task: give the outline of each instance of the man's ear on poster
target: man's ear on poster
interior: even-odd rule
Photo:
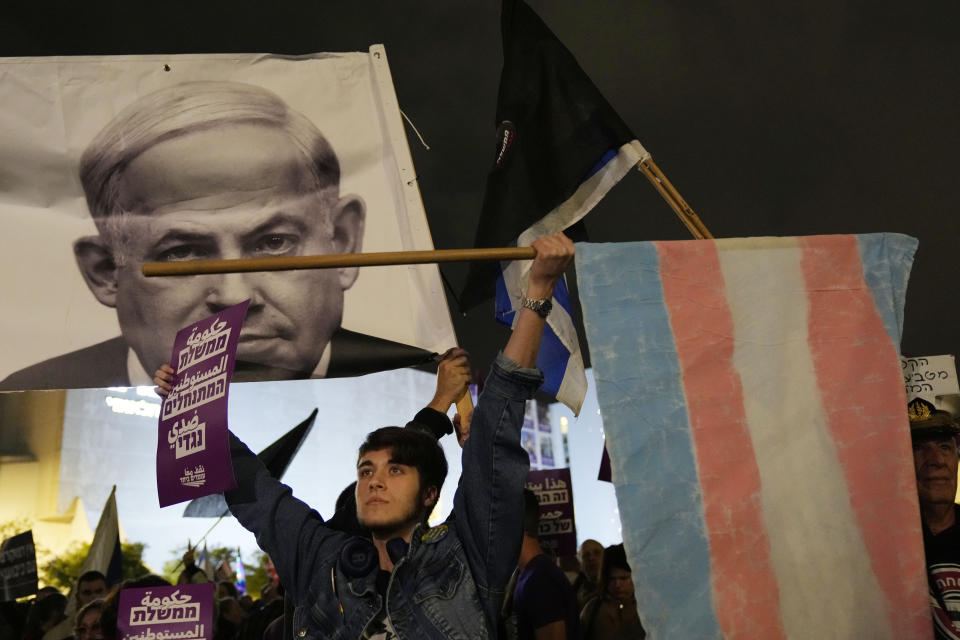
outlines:
[[[333,254],[342,254],[359,253],[362,249],[362,242],[365,225],[365,203],[361,197],[353,194],[347,194],[340,197],[331,213]],[[359,271],[359,267],[346,267],[338,269],[338,277],[341,288],[345,290],[351,287],[357,278]]]
[[[81,237],[74,242],[73,247],[75,258],[82,276],[89,288],[100,303],[109,307],[115,307],[118,287],[117,264],[112,247],[99,235]]]

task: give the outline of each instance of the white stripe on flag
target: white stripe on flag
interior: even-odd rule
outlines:
[[[564,230],[584,217],[606,194],[614,186],[633,168],[640,162],[651,157],[639,141],[634,140],[623,145],[614,157],[599,170],[582,183],[571,197],[536,222],[519,236],[517,246],[529,246],[535,239]]]
[[[571,197],[540,219],[519,235],[516,246],[528,246],[538,238],[564,230],[581,219],[634,167],[651,156],[636,139],[623,145],[609,161],[580,185]],[[586,378],[575,326],[569,314],[554,300],[553,310],[548,318],[548,324],[570,353],[567,367],[556,398],[578,415],[586,392]],[[501,262],[501,269],[513,311],[519,309],[522,295],[525,290],[532,262],[528,261]]]
[[[741,378],[747,421],[761,480],[761,500],[773,564],[779,587],[783,625],[788,638],[891,638],[883,593],[873,571],[850,502],[850,493],[829,429],[808,340],[808,302],[801,264],[802,248],[791,238],[768,250],[729,241],[718,241],[719,259],[734,325],[734,365]],[[756,314],[757,304],[763,305],[769,312]]]

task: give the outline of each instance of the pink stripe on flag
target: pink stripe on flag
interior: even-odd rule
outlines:
[[[802,266],[809,298],[809,341],[823,406],[849,490],[851,502],[872,567],[886,599],[889,624],[895,638],[928,638],[932,636],[925,573],[925,564],[911,450],[907,428],[906,399],[897,352],[885,330],[864,275],[856,237],[852,236],[820,236],[801,239],[803,250]]]
[[[716,245],[708,241],[656,243],[665,303],[668,310],[680,366],[698,468],[711,561],[711,578],[717,619],[726,637],[775,639],[786,637],[781,622],[779,590],[770,556],[770,547],[762,514],[760,477],[747,424],[740,378],[734,367],[733,318],[728,308]],[[697,274],[696,280],[689,280],[689,274]]]

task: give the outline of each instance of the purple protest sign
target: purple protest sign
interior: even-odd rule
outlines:
[[[177,334],[170,363],[176,372],[174,385],[162,404],[158,429],[157,478],[159,502],[162,507],[231,489],[236,486],[229,450],[227,415],[229,383],[234,370],[238,340],[249,301],[245,301],[182,329]]]
[[[577,544],[573,502],[571,477],[569,468],[528,471],[525,487],[535,493],[540,505],[540,517],[539,530],[541,547],[547,552],[557,556],[566,555],[575,555],[577,551]]]
[[[122,640],[154,640],[164,638],[175,638],[179,640],[211,640],[214,634],[213,623],[213,583],[123,589],[120,594],[117,616],[117,639]]]

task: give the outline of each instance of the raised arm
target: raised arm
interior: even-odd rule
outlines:
[[[560,233],[535,240],[532,245],[537,253],[530,272],[525,297],[534,301],[551,299],[556,284],[574,257],[574,245],[564,234]],[[519,312],[510,337],[503,351],[504,355],[522,367],[534,367],[546,321],[544,317],[529,308],[523,307]]]
[[[512,334],[504,350],[492,367],[474,415],[470,438],[464,446],[462,472],[454,507],[457,529],[470,561],[475,582],[485,600],[495,604],[487,616],[495,616],[499,605],[498,599],[514,568],[521,543],[524,483],[529,467],[529,457],[519,443],[526,399],[531,398],[542,382],[542,374],[534,368],[545,321],[535,310],[522,308]],[[548,300],[552,295],[554,286],[569,265],[574,253],[573,244],[561,234],[537,240],[533,245],[537,251],[525,297],[535,300]]]
[[[310,568],[315,566],[314,558],[322,557],[326,545],[343,535],[327,527],[317,512],[292,495],[290,487],[273,478],[258,457],[231,432],[230,437],[230,452],[233,471],[239,487],[223,494],[232,513],[243,526],[255,534],[259,547],[270,555],[281,581],[298,603],[307,592],[307,587],[313,577]],[[177,376],[166,363],[155,374],[156,392],[163,396],[167,396]]]

